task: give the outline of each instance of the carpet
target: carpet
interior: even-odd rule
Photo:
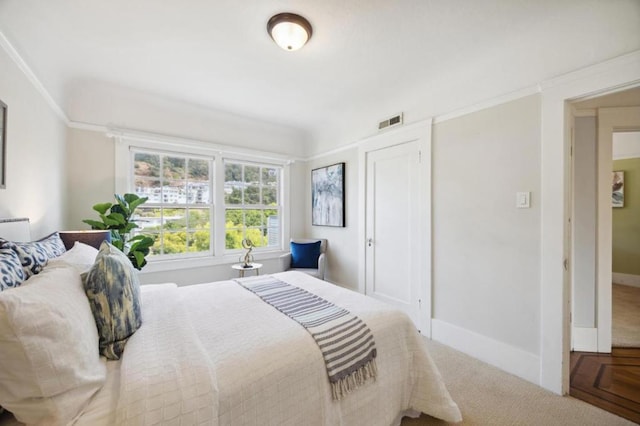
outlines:
[[[612,347],[640,347],[640,288],[625,285],[613,284],[612,289]]]
[[[439,369],[451,395],[459,406],[463,416],[463,422],[459,425],[560,425],[567,426],[606,425],[611,426],[634,425],[634,423],[569,396],[562,397],[545,390],[535,385],[434,341],[427,341],[430,353]],[[449,424],[424,414],[419,418],[413,419],[407,418],[402,419],[401,426],[445,425]]]

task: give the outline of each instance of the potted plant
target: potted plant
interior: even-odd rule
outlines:
[[[112,244],[126,255],[136,269],[141,270],[147,263],[145,257],[150,253],[150,248],[154,243],[154,239],[148,236],[142,235],[138,235],[130,237],[131,232],[138,226],[132,218],[136,208],[147,201],[149,197],[140,197],[135,194],[128,193],[123,195],[115,194],[116,203],[105,202],[94,205],[93,208],[99,215],[100,221],[88,219],[82,221],[91,226],[92,229],[103,230],[110,230],[111,234]]]

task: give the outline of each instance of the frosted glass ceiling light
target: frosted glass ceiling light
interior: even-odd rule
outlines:
[[[312,28],[310,23],[303,17],[299,15],[291,13],[281,13],[273,16],[268,22],[267,27],[268,32],[272,38],[279,46],[285,50],[290,51],[298,50],[305,45],[312,35]]]

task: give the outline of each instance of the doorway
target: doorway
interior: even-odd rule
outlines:
[[[613,171],[612,248],[612,347],[631,348],[640,348],[640,189],[640,132],[613,132]],[[640,95],[637,103],[640,105]]]
[[[360,288],[366,294],[395,306],[405,312],[423,335],[430,336],[431,302],[431,279],[430,177],[431,119],[384,133],[364,141],[359,150],[361,168],[360,191],[362,195],[360,216],[362,245],[361,260],[364,265]]]
[[[635,380],[635,370],[640,367],[640,349],[620,344],[620,336],[615,331],[620,321],[615,320],[623,307],[621,301],[629,301],[625,295],[620,301],[621,293],[616,281],[640,282],[640,269],[635,270],[640,251],[640,184],[640,143],[640,137],[632,150],[619,145],[619,139],[628,139],[633,129],[640,129],[640,89],[636,88],[579,102],[572,103],[573,134],[572,247],[572,346],[570,376],[570,395],[634,421],[640,420],[640,381]],[[637,317],[637,324],[631,335],[635,335],[640,347],[640,311],[631,309],[628,313]],[[639,192],[635,198],[626,187],[627,181]],[[640,288],[628,288],[639,291],[637,304],[640,309]]]
[[[612,277],[614,272],[612,255],[613,243],[612,221],[614,214],[633,217],[633,212],[629,216],[630,204],[625,208],[612,199],[619,194],[612,194],[612,183],[614,167],[614,136],[640,128],[640,87],[572,103],[573,173],[571,227],[571,280],[572,300],[571,315],[572,323],[571,338],[571,350],[610,353],[612,345]],[[616,185],[620,184],[623,173],[616,176]],[[633,245],[636,241],[629,235],[629,244]],[[628,229],[637,229],[640,225],[632,224]],[[640,283],[640,273],[636,278]],[[640,247],[636,251],[640,256]]]

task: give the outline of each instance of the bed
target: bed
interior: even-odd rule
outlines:
[[[155,424],[256,425],[399,425],[403,416],[417,416],[422,412],[453,423],[461,420],[460,411],[448,393],[420,335],[406,315],[392,307],[360,294],[336,286],[299,272],[291,271],[271,275],[272,279],[312,293],[358,317],[371,330],[377,351],[377,376],[337,400],[333,397],[323,356],[316,341],[306,329],[243,286],[240,279],[181,287],[168,283],[140,286],[142,325],[129,339],[119,361],[107,361],[101,356],[96,368],[83,374],[89,376],[99,369],[103,376],[69,399],[85,398],[70,422],[77,425],[142,425]],[[71,295],[81,284],[80,272],[88,266],[68,255],[66,260],[51,261],[36,277],[44,283],[32,283],[0,293],[0,307],[9,296],[18,297],[19,291],[34,293],[52,288],[52,299],[67,286]],[[7,380],[0,372],[0,382]]]

